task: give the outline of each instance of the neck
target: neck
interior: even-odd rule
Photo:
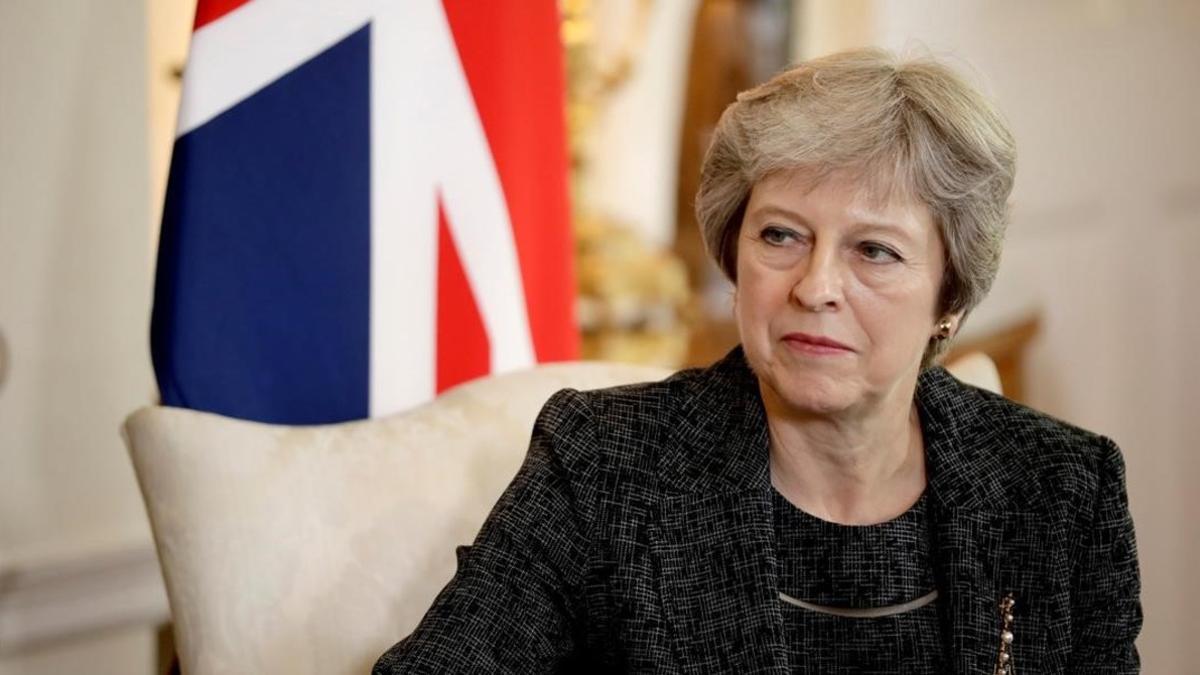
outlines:
[[[767,387],[762,387],[770,438],[770,467],[772,483],[781,494],[797,507],[815,516],[831,522],[860,525],[884,522],[900,515],[917,501],[926,485],[924,448],[919,421],[911,393],[894,401],[883,401],[865,414],[833,416],[809,414],[788,409]]]

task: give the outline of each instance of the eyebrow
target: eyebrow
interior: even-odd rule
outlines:
[[[891,234],[900,237],[909,243],[913,243],[915,239],[912,233],[906,228],[890,221],[882,220],[862,219],[853,223],[852,228],[857,232],[879,232]],[[802,215],[788,208],[771,204],[756,207],[749,215],[753,219],[776,215],[797,222],[807,227],[811,227],[809,221]]]
[[[807,226],[808,222],[801,214],[786,208],[779,206],[769,204],[767,205],[759,206],[747,215],[752,218],[759,218],[774,215],[797,221]]]
[[[900,237],[907,243],[912,243],[916,240],[913,235],[907,228],[891,222],[885,221],[876,221],[865,220],[854,223],[855,230],[859,232],[880,232]]]

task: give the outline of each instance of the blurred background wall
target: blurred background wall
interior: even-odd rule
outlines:
[[[103,2],[6,0],[0,3],[0,335],[7,345],[0,392],[0,673],[150,672],[154,627],[128,622],[129,600],[122,585],[126,570],[146,570],[144,551],[149,536],[141,500],[117,430],[124,414],[156,396],[145,340],[150,294],[151,213],[146,62],[146,10],[141,1]],[[42,638],[72,637],[40,648]],[[95,610],[105,615],[100,626],[89,618]],[[116,561],[117,576],[104,573]]]
[[[723,12],[758,17],[754,35],[788,35],[786,61],[868,43],[951,58],[997,99],[1016,132],[1020,155],[1010,238],[994,293],[967,325],[967,340],[1036,316],[1037,329],[1022,350],[1023,399],[1041,409],[1114,438],[1124,448],[1143,571],[1146,627],[1140,643],[1146,673],[1193,673],[1200,658],[1193,607],[1200,606],[1200,541],[1194,521],[1200,502],[1192,485],[1200,475],[1193,439],[1200,437],[1196,382],[1200,382],[1200,267],[1200,135],[1193,121],[1200,106],[1200,4],[1184,0],[1065,0],[1053,3],[913,0],[803,0],[776,2],[614,0],[595,4],[594,50],[627,53],[628,70],[593,109],[576,199],[599,219],[622,224],[650,255],[682,259],[700,296],[718,299],[691,312],[720,317],[722,286],[688,251],[686,184],[695,148],[683,130],[697,95],[698,55],[721,51]],[[185,54],[192,2],[185,0],[0,0],[0,447],[0,673],[150,673],[156,671],[157,630],[166,616],[140,499],[117,429],[124,414],[155,399],[146,342],[153,247],[178,92],[173,72]]]

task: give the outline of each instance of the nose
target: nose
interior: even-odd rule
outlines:
[[[843,301],[843,287],[841,263],[833,247],[817,244],[812,250],[805,265],[801,266],[800,276],[792,289],[792,298],[805,309],[816,312],[835,311],[840,308]]]

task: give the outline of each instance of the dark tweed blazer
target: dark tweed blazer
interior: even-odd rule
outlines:
[[[767,428],[755,380],[739,348],[709,369],[684,371],[664,381],[589,392],[563,390],[548,400],[536,423],[527,459],[470,546],[459,548],[458,569],[414,633],[387,652],[375,666],[375,674],[410,672],[623,672],[710,673],[792,672],[783,629],[771,508]],[[1002,629],[998,603],[1007,593],[1016,597],[1013,656],[1016,673],[1136,673],[1140,666],[1134,643],[1142,622],[1134,535],[1126,498],[1123,460],[1113,442],[959,382],[941,368],[921,374],[916,394],[927,450],[933,543],[945,648],[956,673],[993,673]]]

